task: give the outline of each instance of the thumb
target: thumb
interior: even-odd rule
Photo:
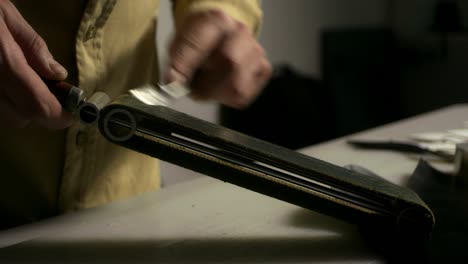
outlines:
[[[22,50],[29,64],[41,77],[52,80],[65,80],[68,74],[65,68],[54,59],[42,37],[38,35],[36,31],[30,26],[11,2],[7,1],[6,12],[3,13],[6,24],[13,37]]]

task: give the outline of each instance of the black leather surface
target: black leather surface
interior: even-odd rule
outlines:
[[[217,125],[197,119],[162,106],[152,107],[144,105],[130,96],[124,96],[103,109],[100,124],[101,132],[111,141],[117,144],[233,184],[316,211],[365,226],[385,229],[387,234],[428,238],[433,228],[434,220],[432,212],[416,193],[407,188],[395,185],[383,179],[362,174],[302,154],[270,143],[253,138]],[[138,129],[158,133],[164,137],[171,138],[175,134],[209,145],[208,151],[217,151],[229,159],[214,157],[210,154],[197,152],[186,146],[182,146],[164,139],[146,135],[138,131],[127,140],[116,141],[107,135],[104,127],[107,114],[116,109],[125,109],[135,118]],[[246,168],[242,163],[252,164],[251,160],[274,166],[289,173],[278,176]],[[325,194],[330,190],[352,194],[357,200],[366,199],[375,205],[374,208],[366,208],[344,199]],[[314,189],[310,180],[323,187],[325,193]],[[240,163],[229,161],[230,156],[236,158]],[[303,176],[305,180],[298,179],[295,175]]]

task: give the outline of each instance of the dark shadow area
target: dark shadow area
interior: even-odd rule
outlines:
[[[277,263],[353,261],[363,261],[380,259],[380,256],[368,248],[361,240],[357,227],[341,220],[298,207],[284,219],[284,225],[291,227],[291,230],[299,230],[302,235],[282,235],[273,230],[271,235],[261,236],[251,235],[247,233],[240,235],[230,234],[228,229],[225,235],[213,237],[198,235],[179,236],[173,239],[167,238],[158,238],[157,234],[148,236],[144,238],[92,239],[92,234],[87,234],[82,238],[61,239],[57,238],[33,240],[8,247],[0,250],[0,263],[162,263],[263,263]],[[149,234],[155,233],[149,230]]]
[[[304,230],[304,236],[292,236],[277,235],[256,237],[247,235],[240,236],[227,234],[219,237],[190,236],[172,239],[152,237],[147,239],[135,238],[121,239],[89,239],[62,239],[34,240],[9,247],[0,250],[0,263],[155,263],[250,263],[343,262],[362,262],[379,260],[383,263],[426,263],[425,255],[417,254],[418,244],[408,244],[409,242],[392,240],[391,235],[383,230],[370,230],[308,210],[299,208],[286,219],[286,225]],[[320,230],[320,234],[314,235],[307,235],[306,229],[315,230]],[[403,244],[410,246],[410,250],[403,248]]]
[[[401,101],[398,83],[398,54],[393,33],[384,28],[325,29],[321,36],[322,50],[322,78],[301,73],[288,65],[276,65],[275,73],[263,92],[255,102],[243,111],[222,106],[220,112],[220,124],[252,136],[293,149],[297,149],[400,119],[406,117]]]
[[[453,263],[468,259],[468,250],[465,249],[468,244],[468,190],[467,186],[456,182],[454,176],[442,173],[433,168],[426,161],[421,161],[409,181],[409,187],[416,191],[421,198],[425,201],[435,214],[436,220],[436,224],[431,239],[427,245],[424,252],[432,263]]]
[[[326,230],[336,231],[347,236],[353,234],[356,239],[350,245],[355,251],[358,247],[360,253],[372,256],[384,263],[426,263],[427,259],[422,250],[428,241],[424,240],[406,238],[396,237],[394,233],[387,230],[377,229],[372,229],[371,227],[363,225],[354,225],[355,228],[350,228],[350,224],[337,219],[330,218],[331,220],[327,222],[321,222],[320,228]],[[291,215],[290,224],[301,228],[314,228],[314,215],[306,210],[298,210],[295,214]]]
[[[400,65],[399,59],[400,55],[394,34],[389,28],[363,28],[326,29],[322,32],[321,43],[323,82],[332,95],[331,100],[335,109],[334,113],[330,117],[336,125],[335,135],[342,136],[397,120],[401,119],[406,116],[401,103],[401,94],[398,82],[399,69]]]
[[[334,107],[331,103],[331,95],[330,90],[325,88],[322,82],[312,77],[299,73],[287,65],[281,65],[276,68],[272,78],[256,101],[245,109],[240,110],[222,106],[220,110],[220,124],[243,133],[292,149],[296,149],[329,139],[336,136],[334,122],[330,117],[334,115]]]
[[[0,262],[5,263],[141,263],[157,262],[172,263],[231,263],[254,262],[285,263],[299,261],[313,262],[318,261],[345,261],[352,260],[357,261],[361,260],[372,259],[372,253],[364,254],[353,245],[353,240],[343,236],[331,237],[319,237],[306,238],[276,237],[254,238],[187,238],[176,240],[153,239],[145,240],[114,240],[104,241],[100,240],[64,241],[45,242],[41,241],[34,241],[4,249],[0,251]]]

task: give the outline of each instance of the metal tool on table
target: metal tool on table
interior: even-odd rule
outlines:
[[[446,161],[453,161],[455,157],[455,144],[439,143],[431,143],[415,142],[400,140],[383,140],[361,139],[351,139],[346,142],[353,146],[360,148],[368,149],[385,150],[391,150],[403,152],[408,153],[421,154],[425,155],[426,154],[432,155]]]
[[[384,236],[400,236],[406,238],[427,239],[431,234],[435,220],[432,212],[416,193],[407,188],[396,185],[381,178],[331,164],[302,154],[193,117],[168,108],[164,104],[148,105],[131,95],[124,95],[112,101],[102,93],[96,93],[87,100],[82,97],[82,93],[73,86],[57,83],[51,86],[51,91],[61,87],[69,87],[68,92],[62,88],[62,97],[58,96],[66,108],[75,108],[74,113],[85,123],[97,123],[101,133],[110,142],[245,188],[297,205],[335,217],[369,228],[374,228]],[[150,91],[141,88],[137,92],[138,99],[147,96],[151,99],[155,92],[158,101],[160,96],[168,97],[167,103],[174,97],[162,87],[154,90],[150,87]],[[173,94],[183,94],[188,91]]]
[[[346,141],[348,144],[360,148],[382,150],[390,150],[408,153],[432,156],[445,161],[452,162],[456,159],[457,149],[458,145],[468,142],[468,128],[460,128],[458,129],[452,129],[444,131],[421,132],[412,134],[407,136],[407,139],[400,140],[384,139],[378,139],[352,138]]]

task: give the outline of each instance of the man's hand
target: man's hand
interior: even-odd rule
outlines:
[[[199,100],[213,99],[228,106],[239,108],[247,106],[259,93],[271,75],[271,66],[266,57],[264,51],[250,30],[243,24],[235,20],[219,10],[211,10],[192,14],[186,18],[170,47],[170,65],[166,78],[167,82],[180,81],[189,85],[192,90],[192,98]]]
[[[67,71],[58,63],[54,59],[43,40],[24,19],[14,5],[9,0],[0,0],[0,123],[0,127],[24,127],[31,121],[48,128],[59,129],[71,125],[71,115],[63,110],[60,104],[41,79],[62,80],[67,77]]]

